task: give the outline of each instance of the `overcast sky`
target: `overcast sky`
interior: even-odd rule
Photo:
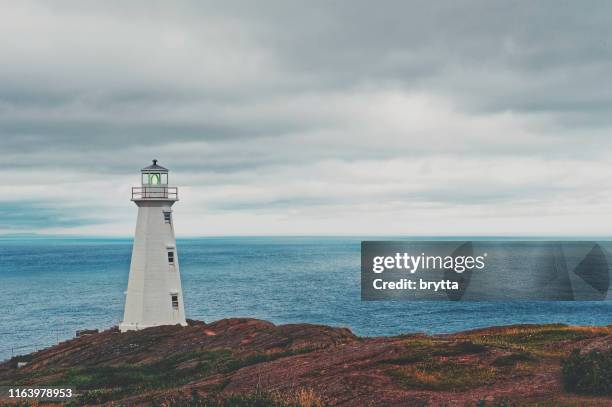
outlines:
[[[132,236],[137,210],[130,200],[130,187],[139,183],[139,170],[155,158],[170,170],[171,183],[179,186],[181,201],[174,206],[177,236],[298,234],[411,235],[612,235],[612,3],[482,1],[414,2],[330,1],[158,2],[148,1],[1,2],[0,20],[0,233],[40,233]]]

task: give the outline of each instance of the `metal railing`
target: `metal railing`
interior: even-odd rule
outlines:
[[[147,186],[145,187],[132,187],[132,200],[143,200],[150,199],[152,200],[161,199],[178,200],[178,187],[169,187]]]
[[[23,356],[58,344],[63,341],[74,338],[74,331],[66,330],[56,330],[51,328],[47,331],[45,331],[46,336],[37,339],[45,342],[37,342],[26,344],[13,345],[0,348],[0,363],[11,359],[16,356]],[[5,335],[9,336],[4,333],[0,333],[0,338]],[[24,331],[13,331],[12,334]],[[26,332],[31,333],[31,330]]]
[[[0,331],[0,363],[7,361],[16,356],[26,356],[31,353],[54,346],[65,341],[76,337],[75,332],[85,330],[86,326],[79,324],[74,325],[70,324],[66,325],[63,319],[60,326],[60,322],[52,325],[39,324],[36,328],[25,330],[11,328],[10,331]],[[123,317],[122,313],[113,313],[111,319],[98,325],[100,332],[118,326]],[[28,338],[33,342],[27,343],[23,343],[29,339],[23,339]]]

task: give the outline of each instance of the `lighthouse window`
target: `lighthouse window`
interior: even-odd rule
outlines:
[[[149,174],[149,184],[152,185],[156,185],[160,184],[160,174],[156,173],[154,174]]]
[[[168,257],[168,261],[170,264],[174,264],[174,252],[172,251],[168,251],[167,253]]]
[[[178,311],[179,306],[178,295],[176,294],[172,294],[171,297],[171,301],[173,309],[177,309]]]
[[[164,211],[163,214],[165,223],[171,223],[171,212],[168,212]]]

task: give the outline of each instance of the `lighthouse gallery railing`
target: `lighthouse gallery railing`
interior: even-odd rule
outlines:
[[[167,199],[178,200],[178,187],[157,187],[147,186],[145,187],[132,187],[132,200],[153,199]]]

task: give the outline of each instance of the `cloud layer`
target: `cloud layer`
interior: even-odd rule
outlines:
[[[612,88],[606,85],[612,68],[610,4],[596,1],[590,8],[556,2],[512,4],[488,1],[428,2],[277,2],[108,2],[24,2],[0,5],[0,174],[0,213],[4,214],[0,232],[69,233],[131,235],[136,212],[129,202],[129,188],[138,182],[138,171],[154,157],[171,170],[171,181],[181,187],[181,202],[177,205],[176,228],[180,235],[272,234],[493,235],[585,235],[610,234],[605,220],[612,209],[612,137]]]

